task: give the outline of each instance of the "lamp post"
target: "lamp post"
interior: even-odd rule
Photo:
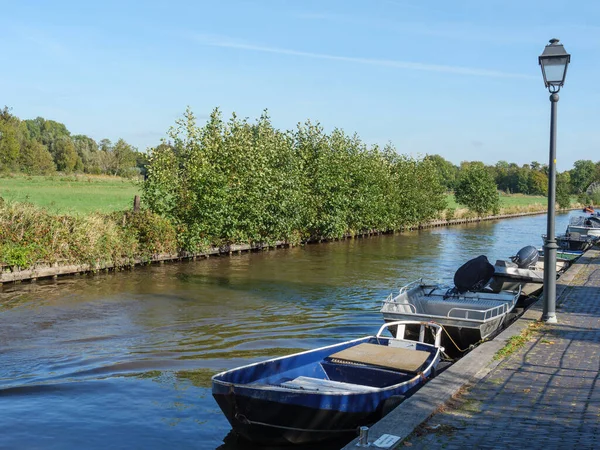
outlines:
[[[559,99],[558,93],[564,82],[570,57],[558,39],[551,39],[538,60],[541,67],[545,85],[550,93],[551,111],[548,185],[548,201],[547,230],[544,248],[544,302],[542,320],[548,323],[557,323],[555,310],[556,300],[556,254],[558,248],[555,237],[555,198],[556,176],[556,125],[557,103]]]

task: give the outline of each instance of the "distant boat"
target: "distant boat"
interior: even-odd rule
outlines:
[[[212,394],[236,433],[246,440],[268,445],[309,443],[355,435],[358,427],[379,420],[385,412],[402,401],[403,397],[416,389],[434,374],[441,357],[441,327],[434,323],[407,321],[383,324],[375,336],[369,336],[309,351],[267,360],[226,371],[212,377]],[[410,326],[419,329],[419,341],[405,339],[402,331],[394,337],[382,336],[390,327],[402,330]]]
[[[564,251],[579,251],[584,252],[591,248],[600,239],[600,235],[582,234],[572,231],[555,237],[558,247]],[[546,239],[546,235],[542,235],[542,238],[545,244]]]
[[[581,235],[600,236],[600,217],[596,216],[576,216],[571,218],[567,227],[566,233],[578,233]]]

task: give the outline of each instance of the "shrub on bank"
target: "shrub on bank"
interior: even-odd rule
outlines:
[[[52,214],[42,208],[26,203],[1,202],[0,207],[0,264],[12,267],[25,268],[40,264],[90,264],[93,268],[105,265],[126,266],[132,264],[135,259],[148,259],[153,254],[164,251],[173,253],[176,249],[175,231],[172,226],[162,218],[148,211],[142,211],[138,213],[115,213],[108,215],[98,213],[82,216],[62,215]]]
[[[211,245],[281,241],[296,243],[300,241],[340,238],[345,234],[395,230],[435,219],[446,206],[444,191],[433,161],[398,154],[393,147],[368,146],[356,135],[348,135],[338,128],[327,134],[319,124],[307,122],[290,131],[276,130],[265,112],[255,123],[234,116],[225,123],[218,109],[214,110],[205,126],[198,126],[190,109],[169,133],[170,141],[151,149],[146,180],[143,185],[143,201],[153,211],[168,219],[177,227],[180,246],[185,250],[196,251]]]
[[[123,233],[131,236],[135,239],[137,246],[136,258],[150,261],[153,255],[164,254],[172,254],[178,252],[177,237],[176,230],[168,220],[154,213],[147,209],[143,209],[137,212],[131,211],[121,211],[112,213],[111,217],[117,224],[121,224]]]

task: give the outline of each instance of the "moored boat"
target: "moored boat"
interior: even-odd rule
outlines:
[[[591,248],[596,243],[600,240],[600,235],[583,234],[573,231],[561,235],[557,235],[555,238],[559,248],[564,251],[579,251],[584,252]],[[546,235],[541,235],[544,242],[546,241]]]
[[[573,262],[583,255],[584,252],[580,251],[571,250],[567,250],[557,249],[557,262],[562,261],[568,264]],[[544,255],[544,249],[539,247],[538,251],[541,257]]]
[[[490,292],[465,292],[461,293],[445,286],[424,283],[422,278],[403,287],[395,294],[391,293],[383,303],[381,311],[386,322],[402,320],[435,321],[445,328],[451,341],[442,340],[442,344],[450,349],[452,344],[464,349],[492,335],[501,328],[509,314],[514,308],[520,294],[520,290],[513,292],[505,291],[498,293]]]
[[[567,227],[566,234],[570,234],[577,233],[583,236],[587,235],[594,236],[600,236],[600,217],[596,216],[576,216],[571,218]]]
[[[212,378],[212,394],[236,433],[245,439],[263,444],[296,444],[316,442],[356,434],[357,428],[380,419],[383,412],[401,401],[403,396],[415,390],[433,375],[441,357],[441,327],[435,323],[408,321],[383,324],[375,336],[369,336],[317,349],[252,364],[219,373]],[[402,332],[394,337],[384,337],[384,332],[393,327],[400,330],[414,326],[420,330],[419,341],[405,339]]]
[[[490,289],[495,292],[521,290],[521,295],[526,296],[534,295],[540,292],[543,288],[544,274],[544,262],[539,259],[539,252],[534,246],[527,246],[518,251],[516,255],[511,257],[509,261],[503,260],[497,260],[494,266],[495,270],[491,283],[489,285]],[[568,261],[559,258],[556,263],[556,270],[557,274],[562,273],[568,266]]]

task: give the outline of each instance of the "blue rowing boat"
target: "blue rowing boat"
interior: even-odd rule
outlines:
[[[433,322],[398,321],[384,324],[375,336],[369,336],[333,345],[243,366],[214,375],[212,379],[212,394],[236,433],[247,440],[263,444],[302,444],[340,438],[345,434],[355,434],[359,427],[376,421],[435,374],[443,349],[440,345],[442,327]],[[405,339],[403,332],[407,326],[420,325],[419,341]],[[386,330],[399,333],[400,337],[383,336]]]

